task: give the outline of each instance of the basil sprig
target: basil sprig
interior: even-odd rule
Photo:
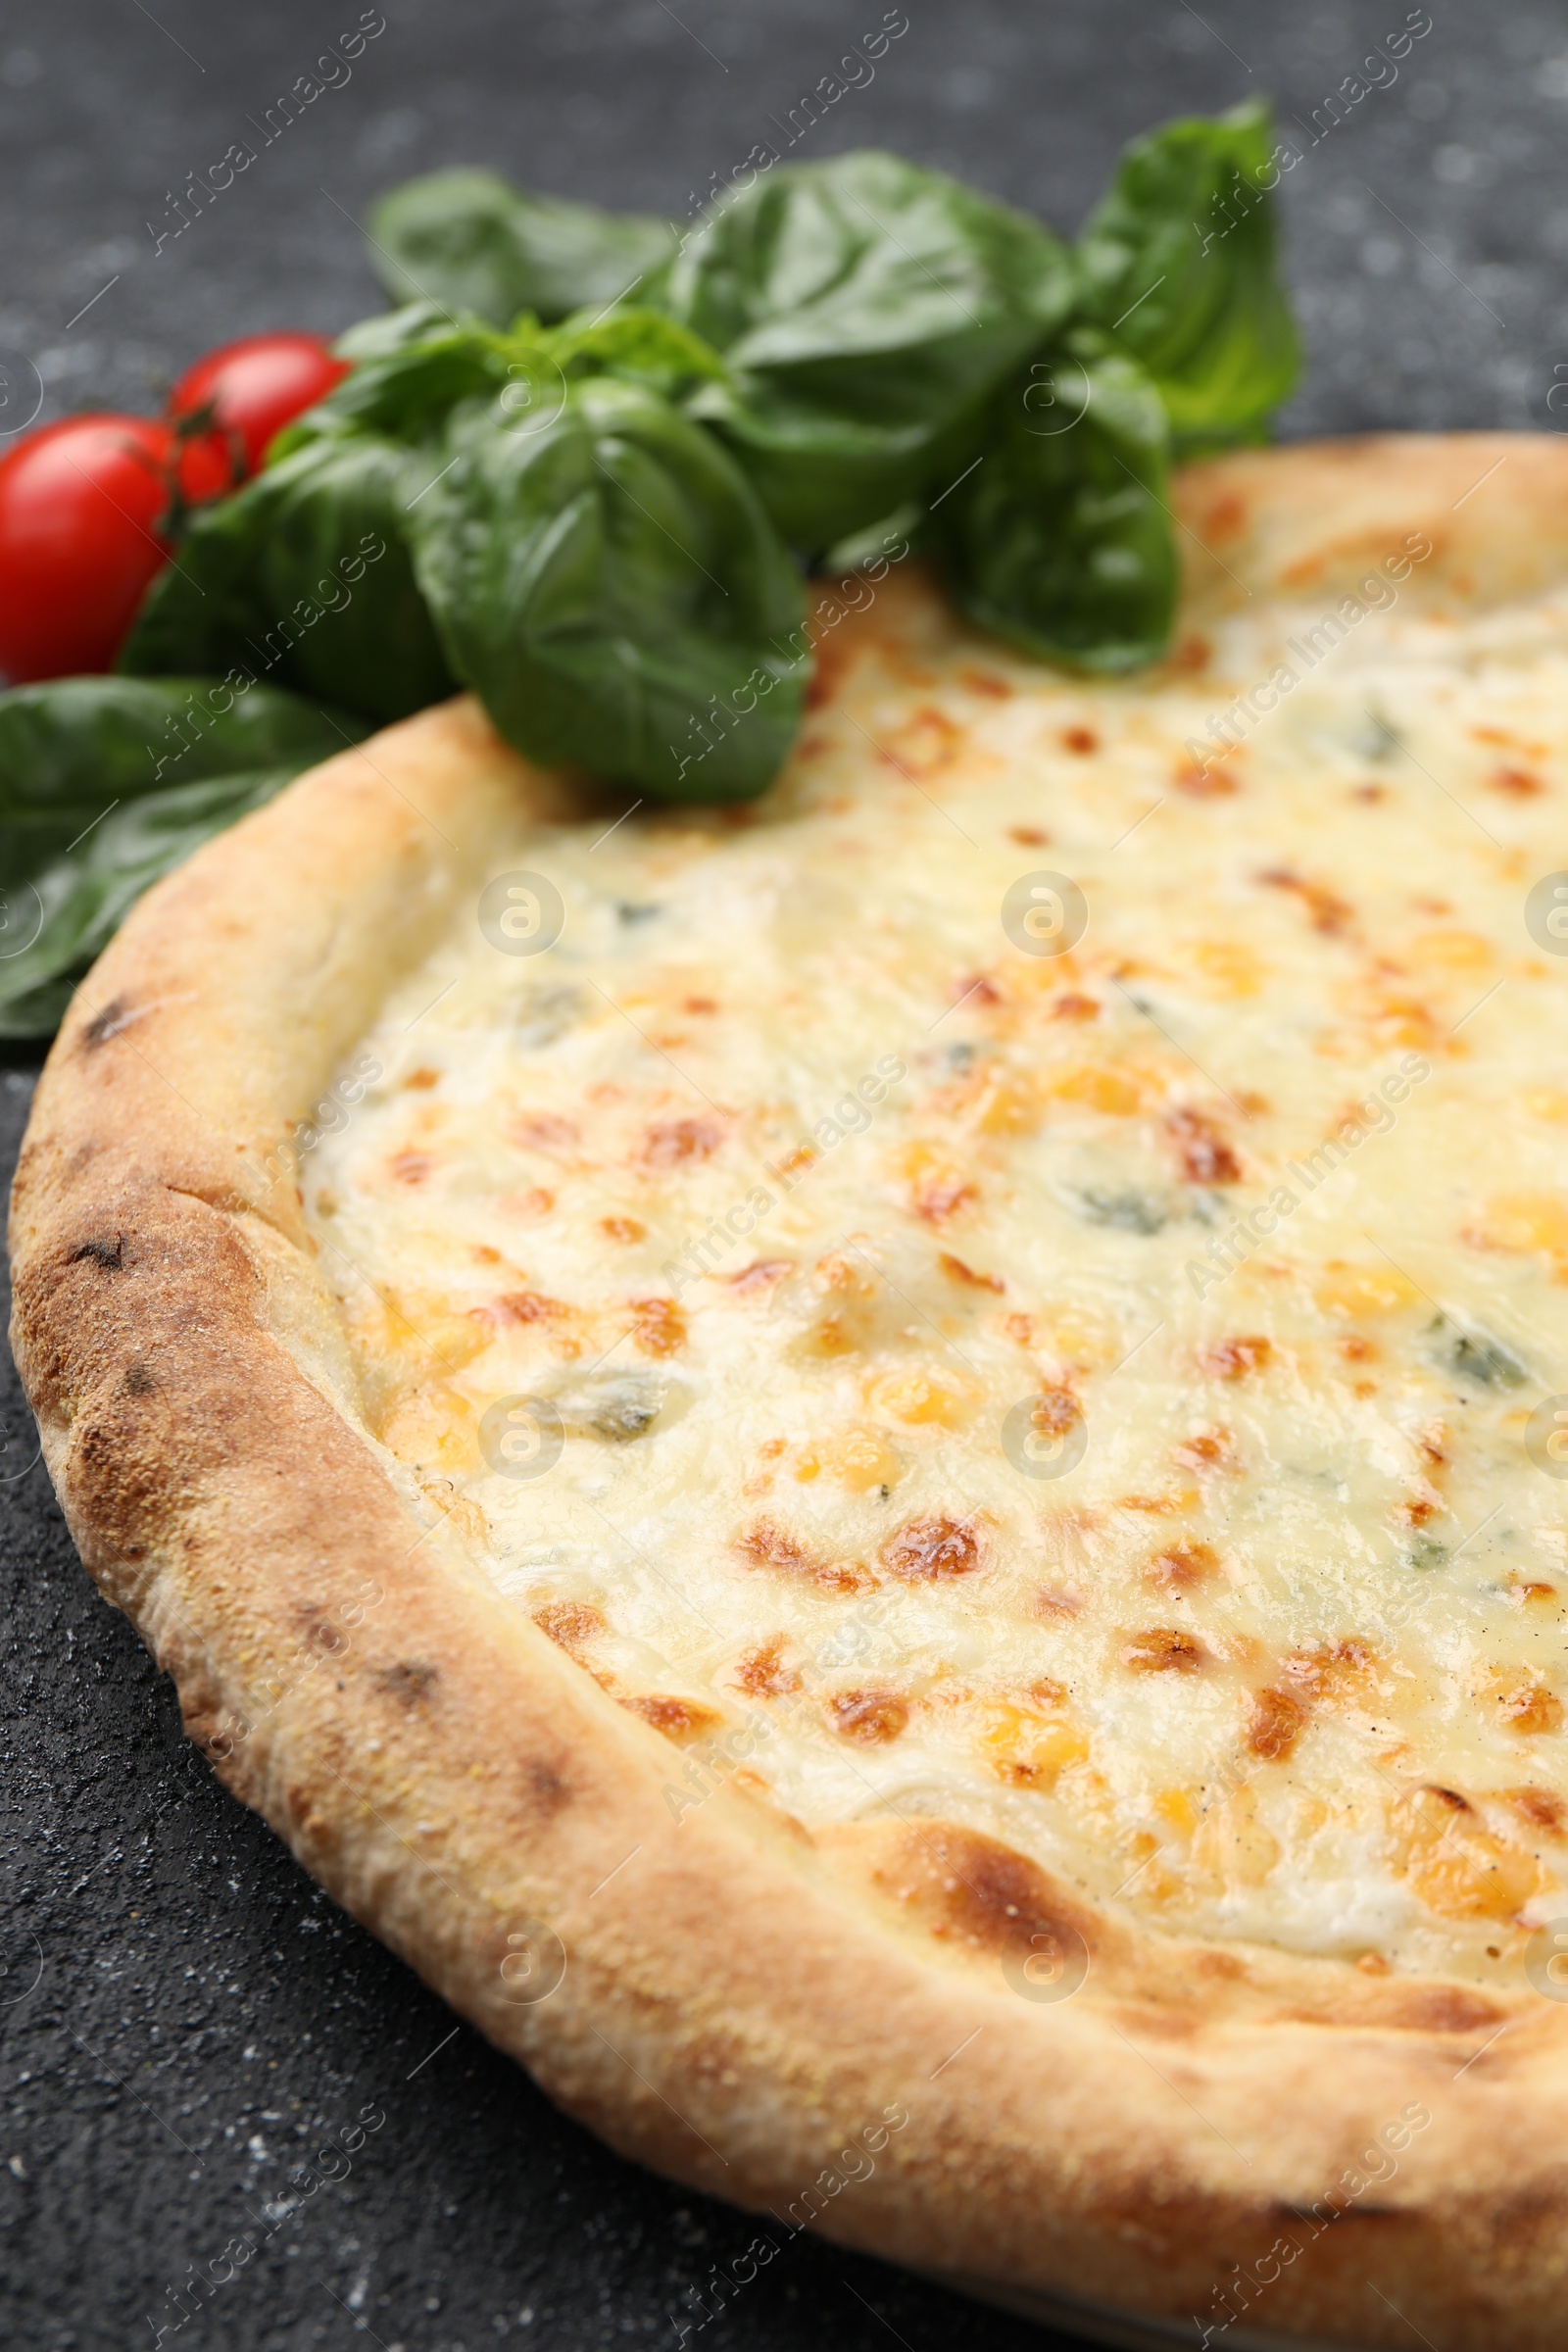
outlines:
[[[1037,657],[1094,672],[1154,661],[1168,642],[1178,579],[1166,481],[1172,455],[1256,437],[1296,377],[1297,340],[1275,273],[1267,115],[1250,107],[1169,125],[1133,144],[1078,245],[944,175],[875,152],[769,172],[722,197],[691,230],[516,192],[487,172],[441,172],[392,192],[372,214],[373,244],[402,310],[350,331],[340,347],[353,371],[276,442],[262,475],[200,516],[147,599],[121,664],[138,675],[262,660],[268,677],[382,722],[466,684],[506,738],[536,760],[582,765],[656,798],[746,798],[767,787],[793,740],[808,667],[799,572],[893,516],[937,563],[970,617]],[[336,589],[345,560],[363,566],[346,600]],[[724,712],[714,747],[702,722]]]
[[[581,765],[656,799],[740,799],[766,789],[795,738],[810,667],[800,571],[898,538],[931,555],[968,616],[1034,657],[1093,673],[1155,661],[1168,643],[1178,584],[1166,477],[1173,457],[1258,438],[1297,377],[1298,340],[1276,274],[1268,117],[1253,106],[1170,124],[1132,144],[1078,244],[943,175],[874,152],[766,173],[717,201],[692,229],[518,192],[485,172],[442,172],[392,192],[371,213],[372,245],[400,308],[340,338],[351,372],[276,440],[259,476],[192,517],[173,562],[153,581],[113,678],[55,681],[0,698],[0,1035],[43,1034],[136,897],[195,846],[365,731],[469,685],[505,738],[541,762]]]
[[[359,342],[365,356],[333,392],[280,436],[265,471],[244,491],[202,515],[143,607],[121,666],[138,674],[168,666],[180,649],[212,667],[283,641],[276,676],[318,691],[327,678],[350,708],[384,721],[466,683],[477,690],[502,735],[540,762],[580,764],[663,797],[695,797],[680,781],[700,744],[692,723],[753,680],[752,710],[694,770],[704,799],[754,797],[771,781],[797,729],[808,664],[799,574],[747,477],[717,438],[687,413],[693,393],[726,377],[725,364],[699,335],[662,315],[634,307],[547,329],[528,318],[504,334],[470,315],[448,318],[426,307]],[[329,595],[331,545],[368,542],[382,552],[352,596],[314,622],[311,604]],[[298,614],[300,629],[267,629],[268,607]],[[376,651],[396,636],[397,662]]]

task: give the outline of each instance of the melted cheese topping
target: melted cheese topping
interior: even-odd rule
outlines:
[[[1458,623],[1398,610],[1369,618],[1208,767],[1187,747],[1315,612],[1229,623],[1206,670],[1087,688],[962,636],[896,579],[825,654],[835,674],[779,787],[755,809],[662,812],[535,829],[498,850],[494,870],[544,873],[562,898],[565,929],[544,954],[502,953],[470,907],[364,1045],[378,1077],[308,1158],[308,1217],[359,1352],[368,1424],[463,1530],[496,1586],[669,1740],[668,1800],[682,1814],[733,1773],[808,1824],[936,1813],[987,1831],[1152,1926],[1485,1975],[1562,1910],[1568,1778],[1561,1699],[1568,1538],[1548,1400],[1568,1384],[1568,965],[1526,895],[1568,858],[1568,612],[1552,602]],[[1042,870],[1078,886],[1088,928],[1061,954],[1057,901],[1028,898]]]

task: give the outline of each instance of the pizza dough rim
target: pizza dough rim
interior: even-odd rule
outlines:
[[[1568,2233],[1568,2015],[1536,1999],[1418,1979],[1377,1984],[1345,1965],[1133,1936],[963,1830],[812,1838],[731,1787],[678,1821],[665,1797],[672,1752],[491,1590],[395,1463],[353,1422],[347,1344],[309,1249],[296,1192],[267,1160],[468,889],[520,794],[545,814],[564,789],[505,752],[466,698],[416,716],[316,769],[150,892],[81,988],[42,1073],[12,1197],[13,1342],[51,1475],[86,1566],[174,1677],[188,1733],[331,1894],[612,2146],[699,2188],[868,2251],[1017,2299],[1057,2294],[1182,2323],[1220,2316],[1214,2292],[1290,2238],[1257,2316],[1266,2332],[1392,2344],[1430,2318],[1453,2352],[1490,2346],[1504,2323],[1521,2352],[1557,2344]],[[1466,611],[1568,576],[1568,448],[1550,436],[1393,436],[1231,455],[1179,477],[1189,632],[1251,595],[1335,598],[1414,529],[1433,539],[1410,595]],[[1105,1969],[1084,1997],[1037,2004],[1004,1978],[1036,1924],[1082,1928]],[[1411,2101],[1431,2114],[1388,2180],[1325,2221],[1328,2190]],[[959,1926],[941,1949],[916,1925],[935,1905]],[[1237,1973],[1265,1994],[1250,2012]]]

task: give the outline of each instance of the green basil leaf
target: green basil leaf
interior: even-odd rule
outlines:
[[[113,808],[196,778],[285,766],[296,772],[359,739],[366,730],[355,718],[265,685],[192,676],[149,680],[86,675],[21,687],[0,694],[0,869],[13,883],[30,878]]]
[[[1019,374],[994,407],[982,456],[972,474],[932,515],[932,527],[956,597],[972,618],[1036,657],[1094,671],[1120,671],[1157,659],[1168,643],[1179,575],[1165,496],[1170,435],[1159,392],[1140,365],[1093,329],[1075,329],[1052,355]]]
[[[1025,354],[1063,324],[1078,290],[1072,258],[1045,226],[937,173],[870,150],[769,174],[715,210],[673,262],[661,301],[727,359],[736,380],[699,395],[692,408],[729,442],[787,540],[812,550],[867,525],[906,500],[938,488],[937,475],[965,448],[988,395]]]
[[[131,675],[236,668],[304,693],[319,694],[373,721],[388,723],[456,691],[414,573],[407,539],[411,512],[430,474],[430,463],[374,434],[359,433],[315,440],[264,470],[236,494],[199,512],[174,561],[153,581],[117,666]]]
[[[970,383],[1020,338],[1035,340],[1061,320],[1076,289],[1068,253],[1044,225],[933,172],[872,149],[770,173],[714,210],[671,266],[664,303],[739,368],[770,371],[854,360],[889,364],[889,374],[915,354],[956,364]]]
[[[794,739],[809,665],[799,577],[748,484],[716,440],[647,387],[605,375],[571,384],[559,415],[536,430],[531,418],[509,419],[494,403],[455,418],[448,465],[414,514],[417,572],[456,671],[479,693],[499,732],[541,763],[577,763],[663,798],[721,800],[754,796],[768,785]]]
[[[957,471],[984,403],[952,418],[939,434],[928,416],[907,413],[920,407],[920,394],[912,388],[906,402],[858,401],[852,387],[814,399],[772,384],[743,380],[734,388],[701,395],[693,406],[696,416],[713,426],[743,467],[784,539],[814,557],[832,542],[857,535],[920,492],[937,489],[942,470]]]
[[[372,208],[368,223],[373,263],[392,295],[402,302],[421,297],[477,314],[495,325],[506,325],[524,309],[549,323],[586,306],[602,307],[637,290],[658,272],[675,249],[675,231],[662,220],[517,191],[493,173],[474,170],[452,170],[421,176],[395,189]]]
[[[9,882],[0,904],[0,1036],[43,1036],[56,1026],[79,977],[143,891],[205,840],[270,797],[295,775],[362,738],[366,730],[358,719],[270,687],[219,678],[141,679],[94,676],[46,682],[0,694],[0,866]]]
[[[1080,245],[1089,317],[1115,333],[1152,375],[1165,402],[1179,448],[1189,449],[1258,437],[1270,412],[1294,387],[1299,368],[1299,347],[1288,301],[1276,275],[1276,240],[1271,190],[1281,176],[1266,107],[1250,102],[1215,120],[1197,118],[1173,122],[1128,146],[1110,191],[1091,218]]]
[[[485,326],[450,326],[443,318],[422,334],[363,359],[324,398],[285,427],[268,449],[269,469],[311,442],[348,434],[376,434],[414,448],[439,441],[450,414],[460,401],[499,390],[508,380],[507,340]]]

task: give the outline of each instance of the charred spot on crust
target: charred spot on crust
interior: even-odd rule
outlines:
[[[965,1574],[981,1566],[982,1547],[973,1521],[958,1522],[944,1516],[928,1516],[909,1522],[889,1539],[882,1548],[882,1561],[894,1574],[911,1581],[934,1581]]]
[[[88,1260],[107,1270],[122,1270],[123,1234],[117,1234],[112,1244],[105,1240],[90,1239],[79,1244],[70,1252],[67,1263],[74,1264]]]
[[[523,1765],[523,1779],[537,1810],[551,1816],[569,1800],[570,1790],[562,1773],[543,1757],[531,1757]]]
[[[1546,2250],[1560,2245],[1561,2230],[1560,2188],[1555,2180],[1538,2185],[1527,2181],[1498,2197],[1489,2216],[1489,2229],[1498,2248],[1505,2248],[1512,2263],[1526,2253],[1540,2260]]]
[[[373,1678],[378,1688],[386,1694],[410,1708],[426,1701],[432,1689],[440,1679],[439,1670],[433,1665],[421,1660],[406,1660],[376,1672]]]
[[[155,1394],[158,1385],[147,1365],[139,1361],[131,1363],[124,1374],[123,1389],[125,1394],[132,1396],[143,1396]]]
[[[116,998],[87,1023],[82,1033],[82,1042],[85,1050],[93,1051],[110,1041],[135,1018],[136,1014],[123,998]]]
[[[1078,1936],[1092,1953],[1100,1940],[1093,1913],[1073,1902],[1031,1859],[984,1834],[950,1824],[935,1824],[912,1834],[903,1846],[898,1866],[881,1866],[874,1875],[880,1888],[924,1921],[933,1936],[999,1957],[1032,1954],[1041,1936],[1068,1946]]]
[[[305,1604],[295,1611],[303,1642],[328,1655],[335,1655],[348,1646],[347,1638],[340,1628],[316,1604]]]

